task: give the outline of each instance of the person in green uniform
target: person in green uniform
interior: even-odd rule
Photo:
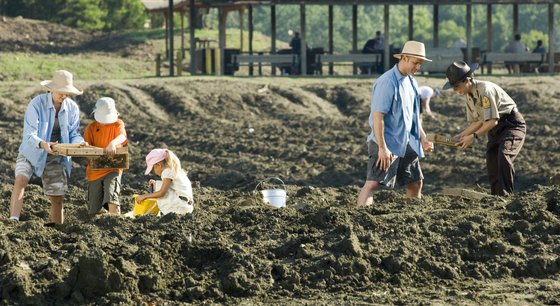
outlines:
[[[470,66],[465,61],[456,61],[449,66],[446,73],[448,81],[442,89],[453,89],[456,93],[465,97],[466,114],[469,126],[456,136],[460,141],[456,144],[465,149],[487,134],[488,139],[486,150],[486,160],[488,175],[490,182],[492,195],[506,196],[512,194],[514,190],[514,162],[524,143],[526,132],[526,123],[515,102],[499,85],[488,81],[475,80],[473,73],[478,66],[477,64]]]

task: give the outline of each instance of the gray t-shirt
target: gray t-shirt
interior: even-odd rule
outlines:
[[[50,139],[50,142],[57,142],[60,140],[61,136],[61,131],[58,116],[58,111],[57,114],[55,116],[55,120],[53,126],[53,128]]]

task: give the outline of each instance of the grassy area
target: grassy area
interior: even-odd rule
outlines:
[[[65,69],[74,73],[76,79],[87,80],[122,79],[141,78],[155,75],[155,62],[151,59],[155,58],[155,54],[147,54],[146,59],[132,58],[124,58],[117,55],[113,56],[106,53],[87,52],[79,54],[50,54],[15,52],[2,52],[0,59],[0,80],[7,81],[39,80],[51,78],[53,70]],[[165,33],[163,29],[147,29],[145,30],[129,31],[119,34],[124,39],[142,43],[150,42],[153,46],[154,53],[165,53]],[[270,37],[254,32],[253,47],[254,51],[270,52]],[[210,47],[218,48],[218,31],[213,29],[196,30],[196,38],[210,40]],[[227,29],[226,48],[240,48],[240,29]],[[180,28],[175,32],[174,49],[178,51],[181,46]],[[243,50],[247,53],[248,45],[248,32],[244,31],[243,36]],[[289,43],[277,41],[277,48],[287,48]],[[185,48],[189,49],[189,41],[188,32],[185,32]],[[186,51],[185,63],[190,62],[190,54]]]
[[[154,74],[154,63],[136,59],[109,56],[104,54],[90,53],[64,55],[15,52],[3,52],[0,58],[1,75],[4,81],[23,80],[41,80],[51,78],[54,70],[65,69],[71,71],[74,75],[76,79],[86,80],[107,79],[125,79],[146,77]]]

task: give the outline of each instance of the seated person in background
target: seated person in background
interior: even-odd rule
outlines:
[[[507,53],[525,53],[527,50],[527,48],[523,42],[521,42],[521,35],[519,34],[515,34],[513,42],[512,40],[505,49],[506,54]],[[514,73],[518,74],[520,72],[520,68],[519,64],[515,64],[507,63],[506,61],[505,65],[508,71],[508,75],[512,73],[512,68],[513,68]]]
[[[434,117],[432,112],[430,108],[430,100],[433,98],[438,97],[441,95],[441,91],[439,89],[430,87],[428,86],[420,86],[418,89],[418,94],[420,95],[422,108],[421,109],[421,113],[425,113],[427,117],[433,118]]]
[[[543,54],[546,53],[546,49],[543,45],[543,41],[542,40],[538,40],[537,42],[537,46],[533,49],[533,53],[539,53]]]
[[[537,42],[537,46],[533,49],[533,53],[547,54],[546,53],[546,49],[543,45],[543,41],[542,40],[538,40]],[[542,63],[539,63],[535,69],[534,68],[535,73],[539,73],[540,72]]]
[[[466,42],[462,39],[461,38],[457,39],[452,45],[452,48],[466,48],[467,46]]]
[[[368,40],[364,45],[362,49],[363,54],[375,53],[383,55],[384,43],[384,37],[382,36],[380,31],[376,31],[376,36],[373,38]],[[381,68],[377,66],[382,63],[382,59],[377,63],[372,63],[371,66],[362,66],[360,67],[362,74],[368,74],[368,68],[370,68],[372,73],[376,71],[379,72],[379,68]]]
[[[293,54],[297,55],[297,59],[292,70],[293,75],[294,74],[299,74],[300,72],[301,60],[300,62],[301,46],[301,41],[300,34],[299,32],[295,32],[293,37],[289,44],[292,49],[292,54]]]

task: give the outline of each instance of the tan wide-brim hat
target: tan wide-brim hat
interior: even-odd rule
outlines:
[[[416,41],[407,41],[404,46],[400,54],[394,54],[394,57],[399,59],[403,56],[409,56],[419,58],[425,61],[427,61],[431,62],[433,60],[426,58],[425,47],[423,43]]]
[[[69,72],[65,70],[59,70],[54,72],[52,80],[45,80],[39,83],[48,90],[72,95],[80,95],[84,92],[76,88],[73,84],[73,75]]]

